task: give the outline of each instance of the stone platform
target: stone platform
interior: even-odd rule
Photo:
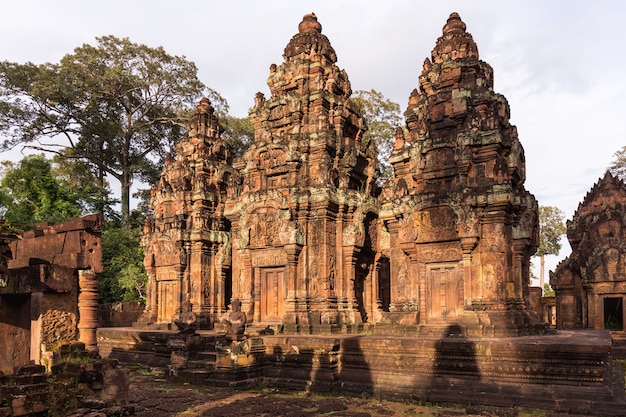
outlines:
[[[233,386],[262,381],[271,386],[319,391],[333,391],[351,394],[435,402],[446,402],[503,406],[519,406],[598,415],[624,415],[626,408],[624,396],[624,371],[612,352],[611,334],[604,331],[561,331],[554,335],[490,339],[451,337],[388,337],[372,335],[276,335],[255,337],[256,355],[243,358],[243,362],[225,366],[216,346],[224,341],[221,334],[200,331],[195,352],[189,352],[187,364],[176,373],[179,378],[188,378],[197,382]],[[98,329],[99,348],[102,356],[153,366],[170,366],[171,349],[166,341],[176,333],[164,331],[145,332],[137,329]]]

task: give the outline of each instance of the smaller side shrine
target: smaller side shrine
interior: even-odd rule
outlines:
[[[390,157],[395,176],[386,186],[382,193],[381,225],[381,255],[378,261],[379,270],[389,269],[388,274],[379,273],[379,289],[383,319],[392,323],[415,324],[428,328],[455,325],[473,335],[521,335],[541,331],[540,321],[529,305],[529,264],[538,242],[537,200],[525,189],[525,157],[515,127],[509,123],[510,109],[505,97],[493,91],[493,71],[490,65],[480,60],[477,46],[457,13],[452,13],[443,28],[443,35],[438,38],[430,59],[425,60],[417,89],[411,93],[406,114],[408,133],[397,130],[395,148]]]
[[[151,208],[154,216],[146,218],[142,243],[146,249],[144,262],[149,278],[146,294],[146,308],[140,324],[170,324],[188,312],[196,313],[199,325],[208,327],[225,312],[230,301],[231,253],[229,225],[223,214],[225,200],[238,192],[238,175],[232,166],[232,157],[220,136],[223,132],[209,100],[204,97],[198,106],[188,125],[188,138],[181,140],[175,148],[176,156],[166,158],[160,181],[151,189]]]
[[[608,173],[593,186],[579,206],[571,221],[567,221],[567,235],[572,251],[571,255],[561,262],[550,276],[550,284],[556,291],[557,329],[605,329],[623,332],[626,319],[626,310],[624,306],[626,299],[626,183]]]

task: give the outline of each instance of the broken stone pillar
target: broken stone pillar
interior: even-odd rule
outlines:
[[[87,350],[91,352],[97,352],[98,349],[97,344],[96,332],[98,325],[98,301],[99,299],[97,274],[92,270],[78,270],[78,276],[79,290],[78,301],[79,323],[78,321],[79,336],[79,340],[84,343]]]

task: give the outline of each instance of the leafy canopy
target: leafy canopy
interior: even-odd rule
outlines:
[[[110,222],[105,225],[102,235],[103,271],[99,277],[99,294],[101,303],[106,303],[118,301],[145,301],[145,289],[148,278],[143,263],[143,248],[140,243],[141,229],[137,228],[127,230],[122,227],[116,227]]]
[[[537,256],[552,255],[558,255],[561,248],[560,237],[567,232],[564,222],[564,213],[556,207],[552,206],[539,206],[540,242],[537,252]]]
[[[64,171],[60,166],[56,166],[43,155],[31,155],[24,158],[18,163],[7,161],[2,162],[3,175],[0,181],[0,213],[7,222],[15,226],[27,229],[45,221],[56,222],[61,222],[87,213],[91,207],[93,200],[90,188],[74,188],[68,179],[59,174]]]
[[[402,116],[399,104],[385,98],[383,94],[373,89],[368,91],[360,90],[355,92],[352,99],[363,112],[363,116],[369,128],[364,135],[363,140],[366,141],[373,140],[376,144],[378,152],[380,174],[379,179],[381,183],[393,176],[393,171],[389,161],[389,157],[393,149],[395,137],[396,128],[402,125]]]
[[[614,158],[611,164],[608,168],[609,172],[614,176],[619,178],[624,181],[626,181],[626,146],[624,146],[614,154]]]
[[[161,47],[153,48],[111,36],[98,37],[96,46],[84,44],[61,59],[60,63],[36,65],[31,63],[21,64],[6,62],[0,63],[0,132],[7,136],[1,147],[8,149],[19,145],[86,162],[100,177],[109,176],[120,182],[122,215],[125,226],[129,227],[129,208],[130,189],[135,179],[150,181],[158,177],[160,167],[158,163],[182,135],[189,112],[203,95],[209,96],[216,106],[228,107],[216,92],[207,89],[198,79],[196,66],[184,57],[170,55]]]

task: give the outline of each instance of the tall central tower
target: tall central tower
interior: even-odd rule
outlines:
[[[243,177],[243,189],[239,198],[228,200],[225,213],[232,225],[233,241],[233,297],[239,297],[251,321],[263,325],[284,323],[286,331],[321,332],[349,328],[366,320],[368,307],[374,300],[365,287],[365,282],[372,273],[377,211],[377,201],[374,197],[376,162],[375,144],[362,141],[366,128],[359,110],[350,99],[351,89],[347,74],[336,65],[337,56],[315,15],[305,15],[297,33],[286,46],[282,65],[271,65],[268,84],[272,96],[268,99],[258,92],[250,117],[255,129],[255,138],[238,167]]]

